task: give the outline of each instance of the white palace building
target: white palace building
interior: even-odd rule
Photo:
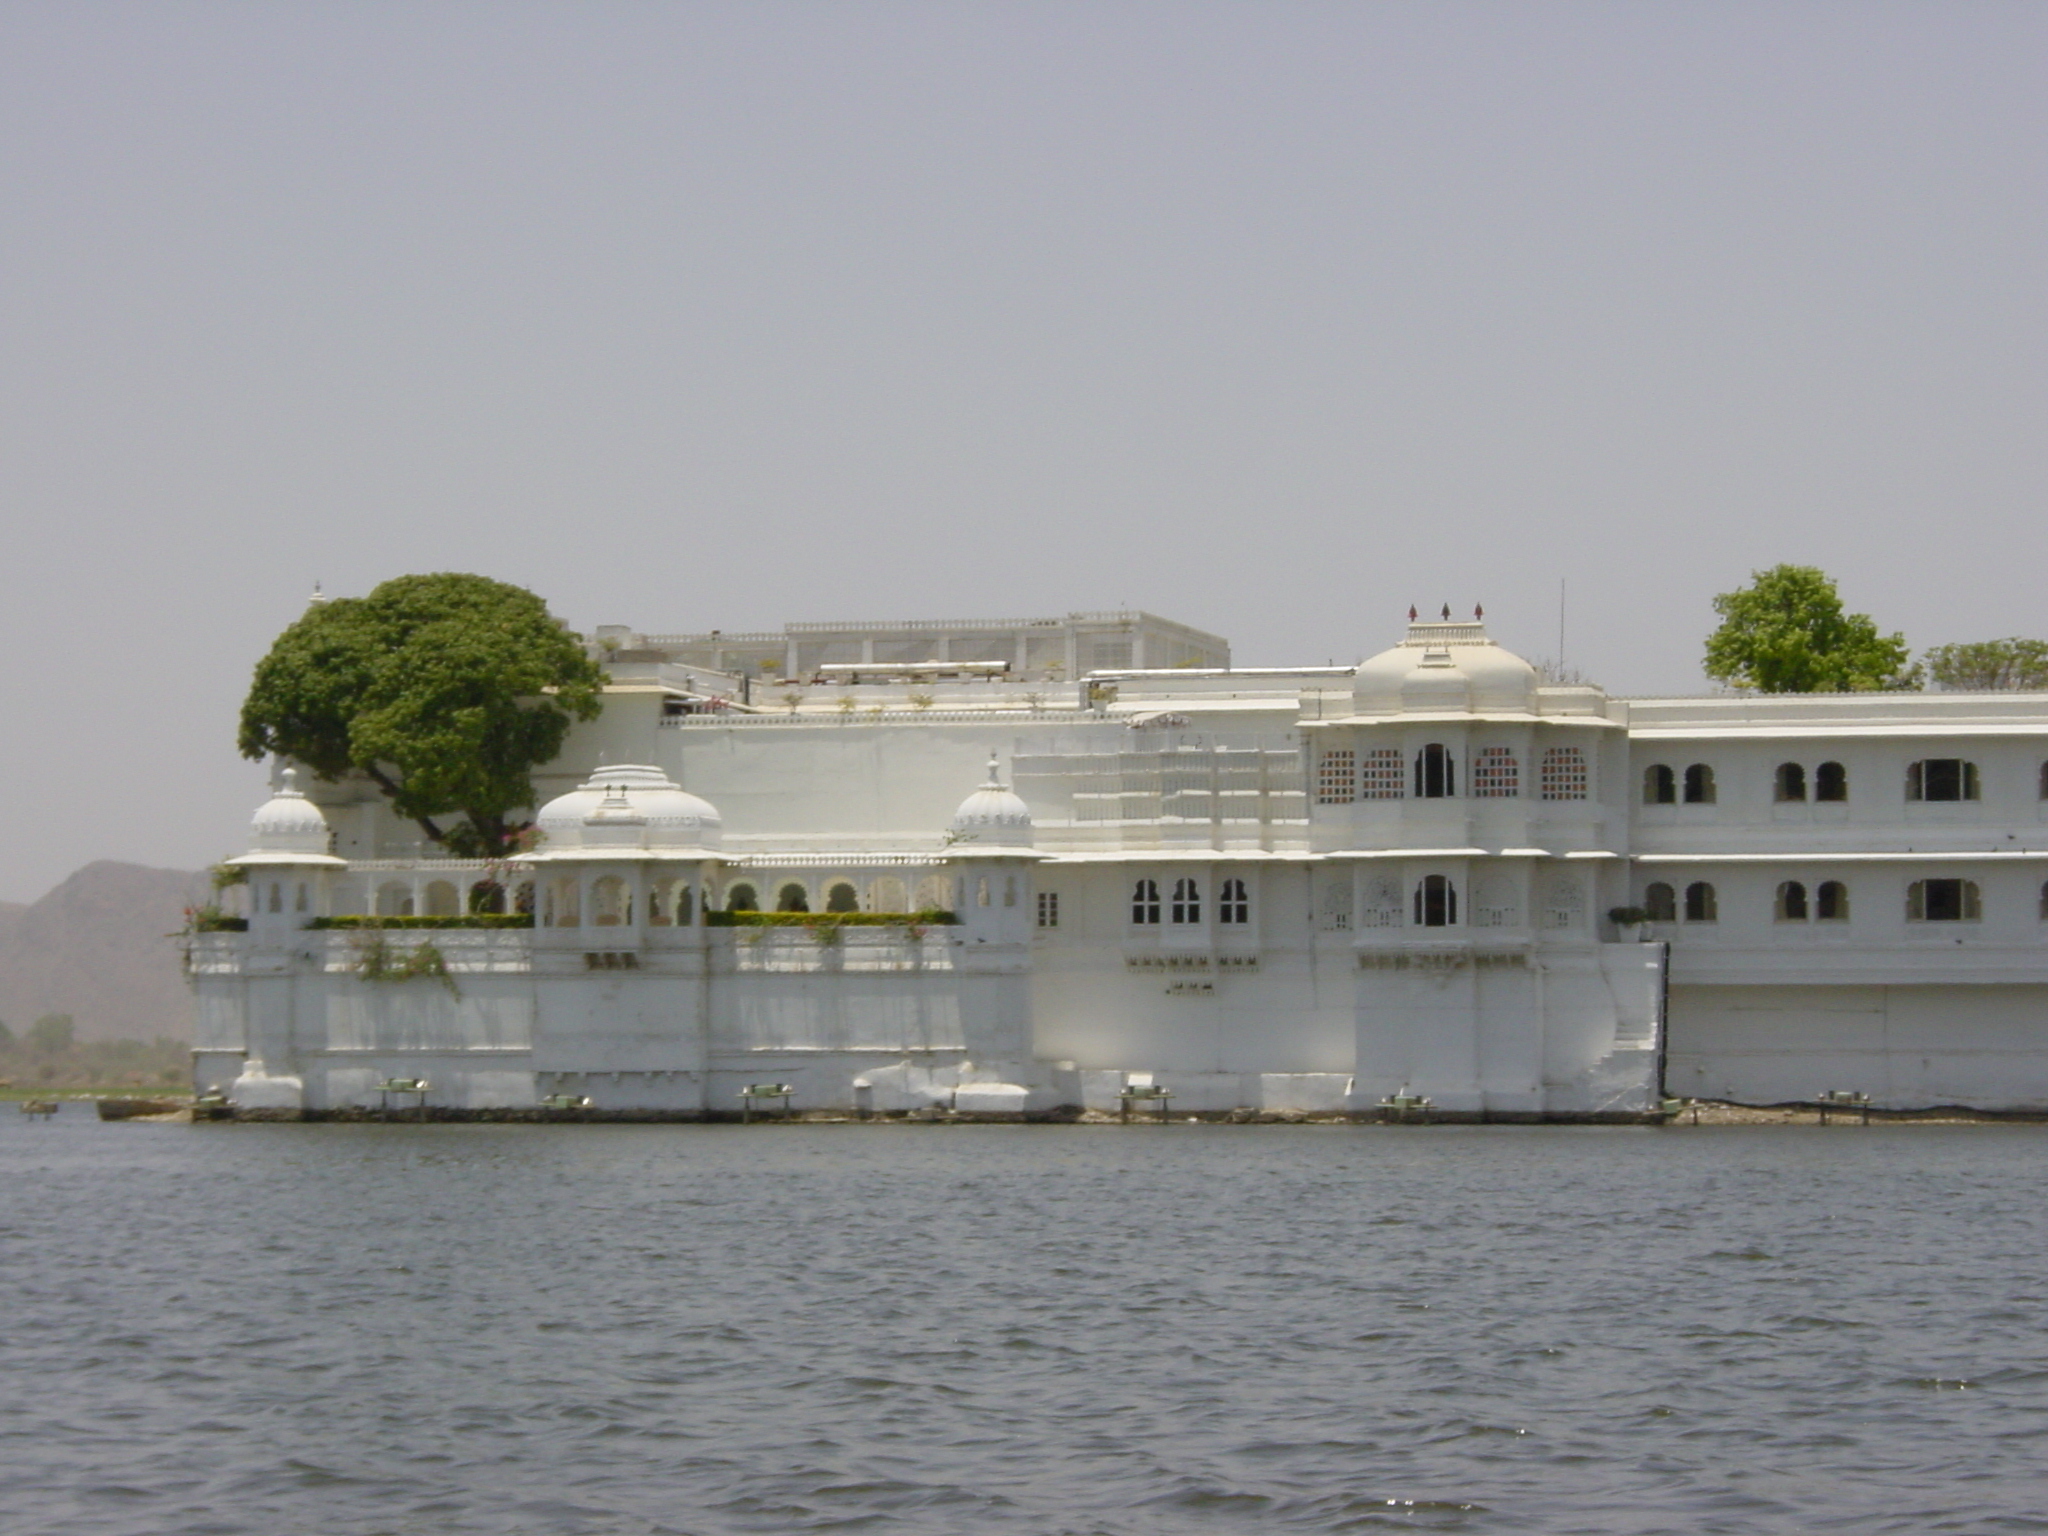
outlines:
[[[434,1109],[507,1112],[554,1102],[681,1118],[738,1113],[749,1085],[786,1086],[798,1111],[1060,1116],[1163,1090],[1174,1113],[1372,1116],[1389,1100],[1426,1098],[1438,1118],[1642,1120],[1668,1095],[1774,1103],[1859,1091],[1880,1107],[2048,1108],[2048,695],[1933,692],[1617,699],[1590,685],[1550,686],[1473,622],[1412,622],[1400,642],[1354,668],[1233,669],[1223,640],[1135,611],[1030,621],[804,626],[765,636],[598,634],[609,677],[604,711],[543,774],[537,846],[502,865],[433,857],[368,783],[308,783],[283,766],[244,855],[246,929],[195,934],[196,1082],[253,1111],[325,1113],[379,1103],[380,1084],[419,1079]]]

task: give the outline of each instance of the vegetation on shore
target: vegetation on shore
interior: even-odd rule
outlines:
[[[0,1097],[21,1098],[52,1091],[117,1093],[179,1091],[190,1084],[190,1047],[186,1042],[164,1035],[151,1040],[123,1039],[82,1042],[75,1038],[75,1023],[69,1014],[48,1014],[19,1032],[0,1021]]]

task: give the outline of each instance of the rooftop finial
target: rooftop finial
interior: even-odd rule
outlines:
[[[1419,613],[1415,605],[1411,604],[1407,614],[1411,623],[1418,621]]]
[[[991,749],[988,760],[988,770],[987,787],[1001,787],[999,775],[999,758],[996,751]]]
[[[1448,622],[1451,617],[1451,609],[1447,602],[1442,605],[1441,616],[1443,621]]]
[[[325,596],[320,582],[316,579],[309,601],[309,607],[315,607],[325,604],[328,600]]]
[[[1475,603],[1474,615],[1475,621],[1483,621],[1484,613],[1482,604]]]

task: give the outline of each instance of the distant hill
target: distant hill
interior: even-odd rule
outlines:
[[[190,1040],[193,1017],[192,1001],[183,980],[178,949],[168,936],[183,925],[183,909],[207,890],[204,874],[100,860],[81,868],[34,904],[0,903],[0,1016],[19,1037],[40,1015],[71,1013],[80,1040],[166,1036]]]

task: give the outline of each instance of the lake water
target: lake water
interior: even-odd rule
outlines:
[[[1718,1128],[102,1125],[74,1104],[49,1125],[0,1118],[0,1528],[31,1533],[904,1533],[2025,1531],[2048,1530],[2048,1127]]]

